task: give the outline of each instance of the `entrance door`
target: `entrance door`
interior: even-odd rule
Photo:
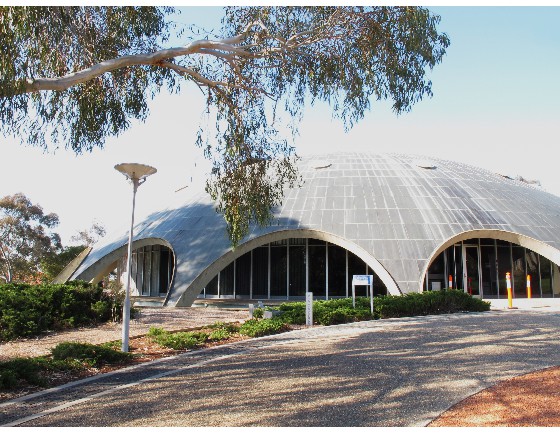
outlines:
[[[463,274],[465,291],[475,297],[480,297],[480,259],[479,246],[464,245],[463,255],[464,261],[463,265],[464,275]]]

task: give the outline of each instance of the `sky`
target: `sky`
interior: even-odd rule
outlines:
[[[350,131],[345,131],[342,122],[332,117],[327,105],[319,104],[306,110],[295,145],[298,155],[344,151],[364,151],[414,154],[463,162],[503,174],[540,180],[543,190],[560,196],[560,78],[560,7],[429,7],[441,16],[440,31],[446,32],[452,42],[443,61],[428,73],[434,95],[414,105],[410,113],[394,115],[388,102],[372,102],[372,110]],[[139,188],[136,203],[136,222],[157,210],[180,203],[203,189],[208,167],[201,150],[194,145],[205,102],[197,86],[185,85],[179,95],[160,94],[150,105],[151,113],[145,123],[133,122],[131,128],[116,138],[108,139],[104,148],[79,156],[63,149],[48,154],[39,149],[20,144],[17,139],[0,137],[0,197],[22,192],[47,212],[57,213],[61,221],[57,229],[65,245],[71,244],[70,237],[97,221],[106,227],[108,235],[125,232],[129,228],[132,194],[131,185],[112,167],[121,162],[137,162],[155,166],[158,171]],[[221,16],[219,8],[186,7],[178,20],[204,27],[217,27]]]

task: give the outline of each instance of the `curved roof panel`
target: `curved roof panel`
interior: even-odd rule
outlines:
[[[560,245],[560,198],[523,182],[510,179],[483,169],[460,163],[432,158],[426,159],[415,156],[362,153],[340,153],[304,157],[298,163],[303,180],[303,187],[288,190],[282,207],[275,212],[276,218],[271,226],[264,228],[254,227],[235,252],[231,251],[222,216],[215,212],[213,203],[207,194],[202,194],[179,207],[155,213],[135,227],[135,239],[161,239],[174,250],[176,261],[175,281],[168,297],[168,305],[187,304],[196,298],[201,287],[191,285],[198,278],[204,285],[216,274],[204,275],[208,268],[225,255],[232,258],[257,245],[261,237],[270,239],[269,234],[285,232],[294,237],[294,231],[325,233],[325,238],[342,239],[366,252],[387,270],[402,293],[420,290],[423,274],[434,252],[445,242],[466,232],[488,230],[515,233],[541,242],[558,251]],[[75,274],[77,278],[92,279],[100,269],[102,259],[126,245],[127,234],[95,248]]]

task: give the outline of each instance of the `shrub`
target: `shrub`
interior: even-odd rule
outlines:
[[[239,333],[251,337],[258,337],[262,336],[275,334],[283,332],[289,329],[287,326],[280,318],[273,318],[271,319],[251,319],[243,323],[239,329]]]
[[[129,360],[133,356],[129,353],[121,352],[117,350],[104,346],[86,343],[64,342],[59,344],[51,351],[53,359],[62,361],[72,359],[80,361],[94,367],[98,367],[105,364],[118,364]]]
[[[358,320],[367,320],[373,318],[370,312],[369,298],[356,298],[356,308],[353,308],[351,298],[343,298],[341,299],[335,299],[324,301],[314,301],[313,306],[313,315],[314,323],[324,325],[331,325],[352,322]],[[282,303],[277,309],[281,312],[280,319],[284,322],[290,324],[305,324],[306,319],[305,314],[305,302]]]
[[[208,340],[213,341],[218,341],[225,340],[231,337],[232,334],[225,329],[216,329],[209,334],[208,339]]]
[[[44,386],[55,371],[66,371],[70,370],[83,369],[82,365],[73,361],[60,361],[51,359],[44,357],[37,357],[35,358],[18,358],[8,361],[0,362],[0,389],[12,389],[17,387],[21,382],[33,385]]]
[[[5,370],[0,370],[0,389],[10,389],[15,388],[18,382],[18,378],[16,373],[11,370],[7,369]]]
[[[217,322],[213,324],[208,326],[208,328],[212,329],[221,330],[225,330],[230,333],[235,333],[239,331],[239,325],[235,323]]]
[[[441,314],[472,311],[473,312],[489,311],[491,303],[475,298],[464,292],[459,290],[444,290],[442,291],[431,291],[419,293],[411,293],[401,296],[383,296],[374,299],[374,308],[381,318],[412,316],[435,314]]]
[[[264,309],[262,308],[255,308],[253,311],[253,318],[257,318],[258,319],[263,318],[264,313]]]
[[[39,369],[39,365],[31,359],[25,358],[17,358],[12,360],[0,363],[0,388],[8,389],[13,388],[22,380],[33,385],[43,385],[44,381],[38,374]]]
[[[171,333],[160,328],[151,327],[148,333],[148,336],[159,345],[177,350],[192,349],[202,346],[208,339],[208,334],[203,332],[197,332],[193,331],[189,332],[183,332]]]
[[[120,306],[118,297],[109,291],[105,291],[99,286],[79,281],[73,281],[65,284],[46,284],[36,285],[11,283],[0,285],[0,340],[8,340],[36,335],[47,330],[53,330],[69,327],[81,326],[111,319],[116,313],[120,315]]]

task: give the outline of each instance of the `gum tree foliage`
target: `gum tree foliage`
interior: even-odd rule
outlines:
[[[196,84],[206,97],[207,125],[202,125],[196,141],[214,165],[206,189],[217,202],[217,210],[224,215],[232,242],[235,246],[247,232],[252,221],[262,225],[270,223],[274,207],[281,204],[284,189],[300,183],[294,164],[297,157],[287,138],[279,133],[285,125],[295,134],[305,106],[325,100],[348,128],[361,119],[373,100],[391,100],[396,114],[410,110],[413,104],[432,94],[431,83],[424,73],[441,61],[449,42],[446,35],[438,32],[439,17],[420,7],[345,7],[225,7],[221,30],[215,34],[172,27],[173,9],[148,7],[0,7],[0,117],[4,135],[17,134],[24,142],[48,148],[46,136],[58,147],[61,143],[78,154],[102,146],[107,137],[118,135],[129,127],[131,119],[144,120],[148,114],[148,102],[164,87],[176,93],[182,84]],[[185,44],[172,48],[164,47],[172,32],[178,32]]]
[[[87,246],[92,246],[98,242],[100,238],[106,235],[106,230],[103,225],[97,222],[93,222],[90,228],[81,230],[75,235],[71,236],[71,241],[79,244],[84,248]]]
[[[0,282],[24,281],[35,282],[41,271],[40,262],[46,257],[54,254],[62,248],[60,238],[58,234],[49,231],[58,225],[59,221],[55,213],[45,214],[41,206],[32,204],[30,200],[22,193],[18,193],[11,196],[6,196],[0,199]]]
[[[77,245],[65,246],[59,252],[45,256],[41,262],[41,268],[45,280],[50,282],[62,272],[64,268],[86,248],[95,245],[106,233],[104,226],[97,222],[93,222],[91,227],[81,230],[71,237],[71,241]]]

